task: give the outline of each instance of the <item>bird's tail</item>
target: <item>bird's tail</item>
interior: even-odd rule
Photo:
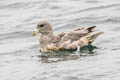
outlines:
[[[95,31],[96,27],[97,26],[93,26],[86,29],[90,32],[91,32]]]
[[[88,34],[86,37],[89,43],[91,43],[100,35],[104,33],[105,32],[99,32],[92,34]]]

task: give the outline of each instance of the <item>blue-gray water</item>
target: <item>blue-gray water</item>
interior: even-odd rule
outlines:
[[[0,0],[0,80],[120,80],[120,0]],[[97,27],[100,31],[104,31],[105,33],[99,37],[98,36],[97,40],[92,44],[98,47],[98,49],[96,49],[96,54],[98,55],[82,57],[78,59],[74,60],[69,60],[51,63],[42,63],[37,55],[39,54],[39,40],[38,42],[39,35],[35,36],[37,37],[32,37],[31,33],[35,28],[36,24],[41,20],[42,20],[45,19],[49,21],[53,26],[55,34],[56,33],[57,33],[65,31],[70,31],[80,26],[84,26],[88,27],[94,25],[98,26]]]

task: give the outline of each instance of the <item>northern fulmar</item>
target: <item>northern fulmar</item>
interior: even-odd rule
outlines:
[[[77,49],[77,51],[79,51],[81,47],[86,46],[92,43],[99,35],[103,33],[104,32],[95,32],[96,26],[88,27],[90,28],[81,27],[71,32],[63,32],[59,34],[55,35],[53,34],[53,30],[51,24],[47,21],[40,21],[37,25],[36,29],[34,29],[36,30],[32,32],[33,37],[34,36],[38,33],[41,33],[39,41],[40,43],[40,51],[44,52],[59,51],[69,49]]]

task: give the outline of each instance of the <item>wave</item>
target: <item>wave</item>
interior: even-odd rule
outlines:
[[[32,36],[31,32],[29,31],[15,31],[17,32],[12,32],[0,34],[0,40],[15,39],[18,38],[28,38]]]

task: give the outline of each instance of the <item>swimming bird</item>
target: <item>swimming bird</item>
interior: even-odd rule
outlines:
[[[40,21],[37,25],[36,29],[32,32],[33,37],[34,36],[38,33],[40,33],[40,40],[39,38],[40,46],[40,51],[44,52],[59,51],[69,49],[77,49],[77,51],[79,51],[81,47],[86,46],[92,43],[99,35],[103,33],[104,32],[95,32],[96,26],[88,27],[90,28],[81,27],[70,32],[63,32],[56,35],[53,34],[53,32],[52,25],[47,21]]]

